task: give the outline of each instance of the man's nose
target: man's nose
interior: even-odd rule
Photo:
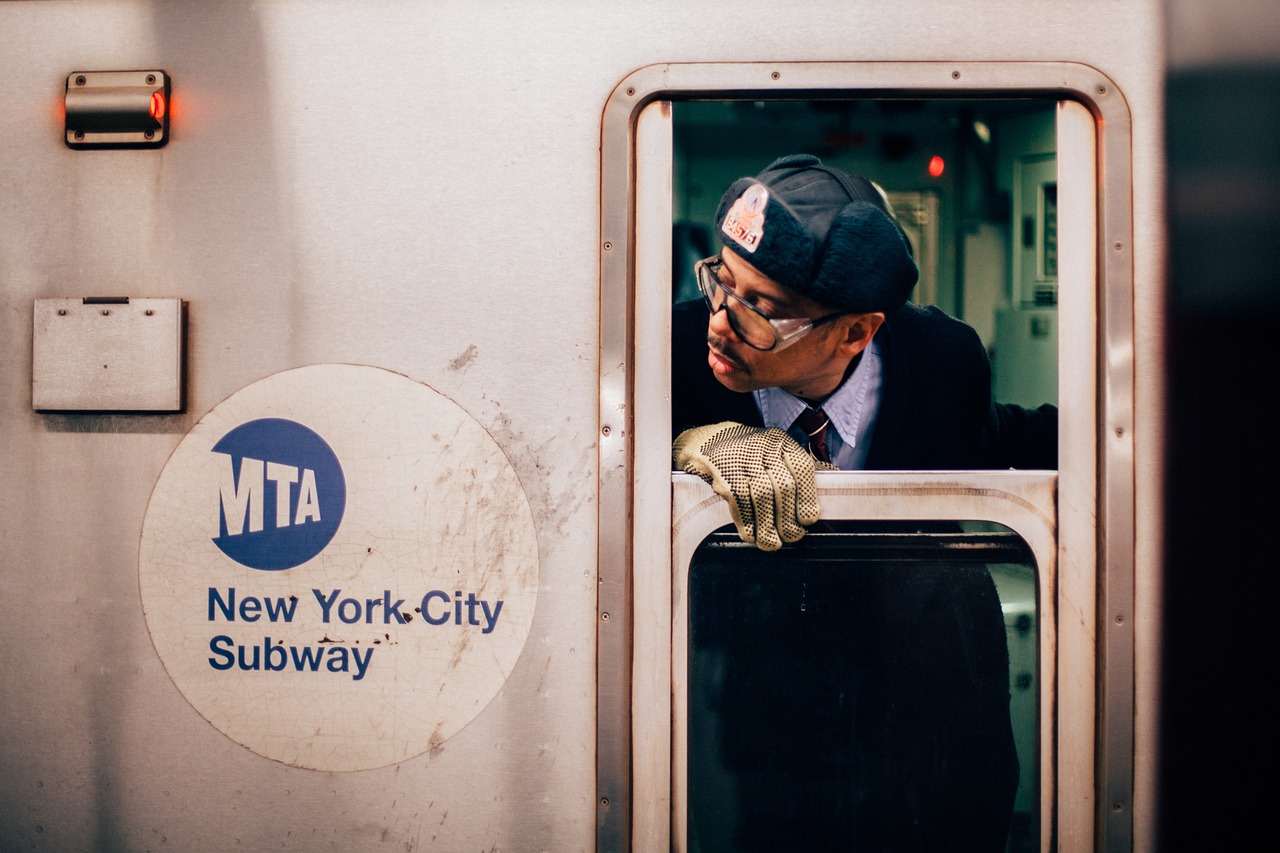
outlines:
[[[727,301],[716,310],[711,313],[709,320],[709,332],[718,337],[737,341],[739,339],[729,320],[729,310]]]

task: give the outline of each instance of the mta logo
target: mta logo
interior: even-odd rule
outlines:
[[[318,555],[335,535],[345,510],[346,483],[339,461],[330,446],[314,431],[296,422],[276,417],[249,421],[230,431],[211,449],[218,462],[219,534],[213,541],[222,552],[240,564],[260,570],[281,570],[296,567]]]

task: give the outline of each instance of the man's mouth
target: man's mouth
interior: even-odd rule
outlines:
[[[741,371],[745,368],[741,362],[721,349],[712,341],[708,340],[708,364],[717,375],[730,375]]]

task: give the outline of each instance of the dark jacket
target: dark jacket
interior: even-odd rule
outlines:
[[[1056,468],[1057,412],[1053,405],[1034,410],[992,403],[990,364],[981,340],[972,328],[934,308],[909,304],[887,317],[877,334],[884,372],[883,394],[867,463],[869,470],[937,470],[1023,468]],[[677,304],[673,312],[672,437],[687,427],[732,420],[757,427],[763,425],[752,394],[734,392],[721,385],[707,365],[707,310],[701,300]]]

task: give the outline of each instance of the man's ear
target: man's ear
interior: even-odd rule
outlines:
[[[842,325],[844,336],[839,345],[840,356],[851,358],[862,352],[869,344],[885,319],[884,314],[879,312],[857,315],[850,315],[851,322]]]

